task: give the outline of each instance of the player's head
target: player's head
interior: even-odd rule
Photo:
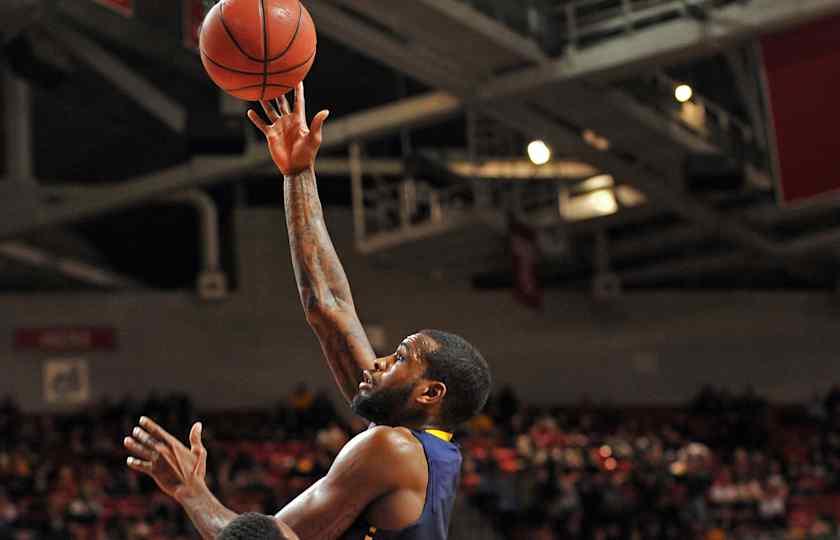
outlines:
[[[286,525],[276,518],[257,513],[246,513],[240,515],[223,528],[216,540],[299,540],[298,536]]]
[[[352,403],[354,412],[378,424],[389,425],[407,425],[433,422],[443,427],[454,428],[479,412],[486,402],[491,387],[491,377],[488,365],[476,348],[459,336],[436,330],[424,330],[403,340],[392,355],[377,359],[373,370],[364,374],[365,379]]]

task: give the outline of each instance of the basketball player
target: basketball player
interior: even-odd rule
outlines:
[[[341,391],[356,413],[372,422],[370,428],[346,443],[327,474],[277,513],[274,519],[281,539],[287,525],[305,540],[441,540],[446,539],[460,472],[461,456],[457,446],[451,442],[452,430],[478,412],[487,400],[491,381],[489,368],[479,352],[461,337],[435,330],[425,330],[404,339],[393,354],[377,359],[355,311],[348,281],[326,230],[313,166],[322,138],[322,128],[329,111],[321,111],[307,128],[303,84],[297,87],[294,111],[282,97],[275,108],[270,102],[261,103],[270,123],[264,122],[254,110],[247,113],[252,122],[265,135],[272,158],[283,175],[287,226],[295,275],[306,318],[319,340],[327,363]],[[161,488],[179,501],[205,539],[213,538],[238,517],[211,495],[203,481],[206,453],[201,443],[200,424],[193,425],[190,450],[145,416],[124,443],[132,454],[127,465],[152,476]],[[229,529],[225,529],[225,538],[238,538]]]

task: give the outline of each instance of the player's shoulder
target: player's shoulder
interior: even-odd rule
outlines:
[[[368,488],[380,494],[396,489],[414,488],[422,483],[427,473],[425,454],[421,444],[412,442],[409,438],[414,438],[409,430],[380,426],[376,426],[358,434],[345,445],[334,462],[327,476],[327,483],[333,480],[342,482],[353,481],[365,482]]]
[[[422,444],[412,433],[409,429],[402,427],[376,426],[369,429],[363,433],[364,439],[360,441],[362,448],[359,448],[362,460],[374,465],[379,480],[392,487],[409,488],[414,488],[424,483],[427,473],[427,465],[425,452]]]
[[[367,449],[381,455],[385,458],[400,458],[420,452],[423,452],[422,445],[408,428],[401,427],[379,426],[373,426],[360,435],[360,444]]]

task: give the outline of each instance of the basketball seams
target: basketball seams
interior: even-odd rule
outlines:
[[[263,72],[247,71],[236,68],[231,67],[221,63],[212,58],[206,51],[202,50],[200,51],[202,56],[215,66],[221,69],[234,73],[245,75],[263,75]]]
[[[266,85],[268,77],[268,61],[269,25],[267,24],[267,20],[265,6],[265,0],[260,0],[259,7],[262,23],[263,47],[263,74],[263,79],[260,99],[263,99],[265,95]]]
[[[225,31],[232,42],[239,51],[247,58],[253,61],[258,62],[264,62],[264,59],[259,59],[252,56],[243,49],[237,40],[228,26],[224,18],[224,6],[225,2],[223,0],[219,5],[219,19]],[[265,57],[265,54],[262,56]]]
[[[216,67],[234,73],[245,75],[261,76],[265,74],[269,77],[276,75],[279,75],[291,72],[304,66],[309,62],[310,62],[317,52],[317,47],[304,61],[294,66],[277,71],[260,72],[254,71],[246,71],[230,67],[219,62],[208,55],[206,51],[202,50],[200,51],[204,58],[205,58]]]
[[[248,89],[260,88],[264,86],[267,87],[272,87],[285,88],[291,90],[292,88],[291,86],[285,85],[278,83],[268,83],[264,84],[260,82],[259,84],[249,85],[242,87],[227,89],[223,88],[224,91],[229,92],[233,92],[240,91]]]
[[[313,51],[305,60],[294,66],[277,71],[269,72],[268,73],[269,76],[278,75],[291,72],[304,66],[312,60],[315,55],[317,51],[317,46]]]
[[[272,62],[277,60],[281,58],[286,54],[287,54],[292,47],[299,33],[301,25],[303,13],[303,7],[302,3],[298,0],[299,11],[295,30],[289,42],[284,50],[280,53],[274,57],[268,58],[267,57],[267,61]],[[267,49],[265,55],[269,55]]]
[[[303,3],[299,0],[219,0],[212,32],[202,32],[199,50],[205,69],[220,89],[238,98],[250,101],[264,100],[292,89],[308,72],[317,53],[317,41],[314,34],[314,25]],[[290,36],[284,49],[277,54],[272,54],[276,49],[271,40]],[[293,3],[298,3],[298,13],[295,19],[290,12]],[[311,46],[310,53],[304,57],[299,53]]]

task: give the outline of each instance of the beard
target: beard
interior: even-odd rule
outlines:
[[[354,413],[378,425],[395,425],[411,421],[417,415],[408,410],[408,402],[415,384],[411,383],[401,387],[377,390],[364,395],[360,392],[355,395],[351,403],[351,407]]]

